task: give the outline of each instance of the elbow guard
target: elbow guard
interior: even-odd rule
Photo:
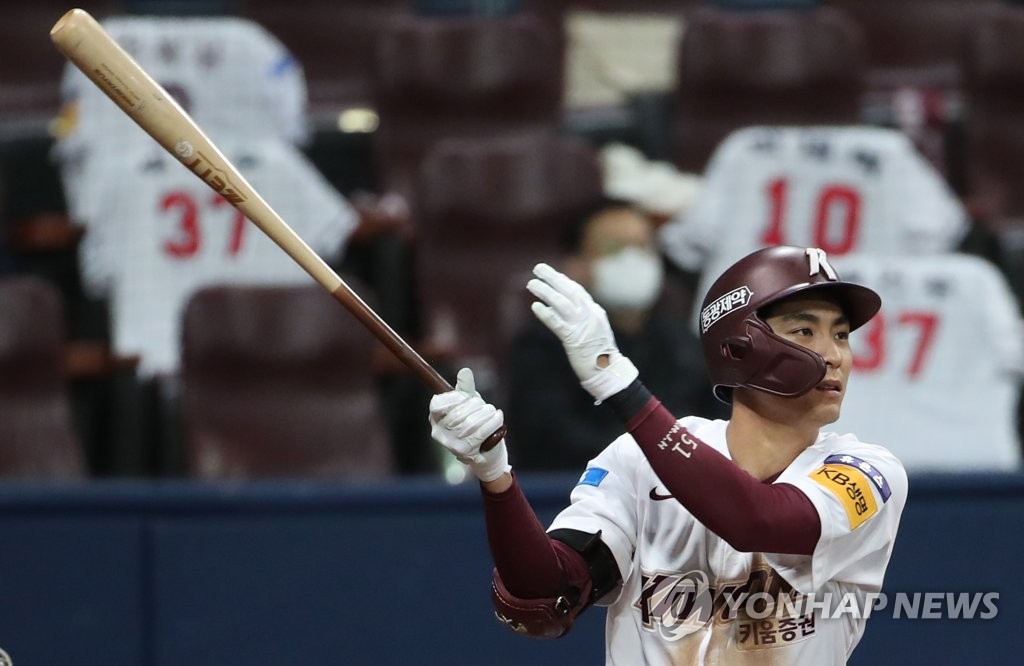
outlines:
[[[555,597],[540,599],[522,599],[515,596],[506,589],[496,568],[492,577],[492,599],[497,619],[514,631],[531,637],[550,639],[558,638],[567,633],[578,614],[588,605],[591,589],[589,580],[584,582],[582,589],[571,585],[564,586],[563,593]]]
[[[592,604],[599,601],[617,588],[621,578],[612,553],[601,540],[599,532],[594,534],[568,529],[558,529],[548,533],[567,566],[566,576],[557,595],[551,598],[533,599],[521,599],[510,593],[505,586],[496,568],[492,574],[492,598],[497,618],[513,631],[537,638],[559,638],[569,631],[577,616]]]

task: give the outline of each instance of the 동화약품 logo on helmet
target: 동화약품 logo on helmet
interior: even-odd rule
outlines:
[[[745,306],[749,303],[753,293],[745,284],[725,294],[706,306],[701,312],[700,316],[702,333],[706,333],[710,327],[722,317],[735,309]]]

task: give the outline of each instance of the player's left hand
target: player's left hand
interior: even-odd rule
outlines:
[[[534,269],[535,278],[528,281],[527,289],[540,300],[531,305],[534,315],[561,340],[571,365],[585,389],[600,403],[624,389],[638,377],[638,371],[630,360],[619,352],[605,311],[580,284],[546,264],[540,263]]]
[[[504,439],[487,452],[480,449],[483,442],[503,424],[503,412],[485,401],[476,390],[474,377],[470,368],[464,368],[458,372],[455,390],[432,396],[429,407],[429,419],[433,439],[447,449],[461,462],[467,465],[475,476],[484,482],[494,481],[511,470]]]

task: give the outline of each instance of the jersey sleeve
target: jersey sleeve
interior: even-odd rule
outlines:
[[[110,233],[111,220],[100,220],[87,227],[79,247],[80,272],[84,290],[93,297],[102,298],[107,296],[115,277],[117,264],[113,260],[119,248],[115,247],[117,234]]]
[[[793,587],[803,593],[813,593],[830,580],[880,590],[906,499],[908,486],[905,470],[897,458],[879,446],[866,449],[857,448],[851,453],[830,454],[809,473],[787,472],[777,482],[793,484],[810,499],[820,517],[821,533],[813,556],[766,554],[768,561]]]
[[[892,221],[899,224],[904,234],[901,244],[905,251],[914,254],[925,254],[951,251],[957,248],[968,230],[969,220],[966,211],[951,189],[936,170],[908,141],[906,149],[895,153],[894,173],[889,177],[902,185],[893,201],[895,208]]]
[[[122,252],[126,252],[124,234],[119,232],[119,218],[116,214],[116,208],[128,195],[120,189],[111,192],[115,177],[103,159],[93,159],[66,165],[61,175],[69,185],[75,188],[76,196],[73,207],[74,223],[84,227],[84,234],[78,249],[79,268],[84,289],[90,295],[96,297],[107,297],[120,272]]]
[[[628,577],[635,548],[638,522],[636,470],[644,465],[639,449],[628,435],[623,435],[590,462],[570,495],[570,504],[555,517],[549,529],[572,529],[595,534],[600,532],[602,540],[613,554],[623,581]],[[604,603],[610,602],[610,598],[605,598]]]
[[[969,260],[975,264],[975,271],[978,275],[979,286],[976,292],[977,296],[984,301],[984,311],[987,317],[985,338],[995,346],[1001,367],[1011,374],[1019,377],[1024,374],[1024,320],[1021,316],[1020,308],[1008,282],[1003,275],[995,266],[980,258],[970,257]]]
[[[301,64],[289,50],[273,35],[261,27],[254,27],[259,45],[259,68],[264,79],[262,88],[268,112],[273,116],[275,125],[283,137],[299,146],[308,143],[310,130],[307,117],[308,95],[305,74]]]
[[[700,191],[692,207],[685,210],[659,228],[659,243],[664,254],[682,270],[697,273],[702,271],[708,258],[719,242],[721,221],[729,218],[724,209],[731,205],[735,194],[729,184],[736,182],[728,177],[728,173],[736,168],[737,161],[741,161],[746,145],[746,132],[742,130],[726,138],[710,159]]]
[[[308,160],[297,148],[289,144],[274,142],[267,148],[275,164],[273,171],[259,174],[253,181],[271,205],[294,229],[303,240],[319,254],[326,257],[339,258],[344,254],[348,240],[358,224],[358,214],[354,208]]]

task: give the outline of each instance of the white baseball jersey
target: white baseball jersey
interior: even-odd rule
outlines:
[[[276,38],[251,20],[234,17],[180,17],[122,16],[103,20],[102,25],[121,46],[182,105],[216,144],[229,137],[275,137],[295,143],[305,142],[308,134],[307,108],[308,98],[304,74],[299,63]],[[60,164],[88,162],[94,153],[113,143],[125,148],[153,143],[152,139],[123,112],[74,65],[66,65],[62,82],[64,134],[54,148]],[[79,187],[76,176],[81,170],[67,172],[69,207],[75,205]]]
[[[216,283],[301,283],[312,279],[290,257],[229,203],[156,144],[127,153],[119,149],[98,154],[89,172],[88,197],[81,204],[87,230],[80,250],[80,265],[87,289],[110,298],[113,348],[120,354],[141,354],[140,375],[173,372],[178,368],[180,316],[188,299],[197,288]],[[339,257],[358,219],[354,210],[292,144],[276,141],[222,141],[221,149],[263,197],[313,250],[325,258]]]
[[[766,246],[787,245],[823,248],[832,258],[852,253],[893,253],[916,254],[951,251],[959,244],[968,228],[967,214],[939,173],[918,152],[906,136],[895,130],[865,126],[817,127],[749,127],[734,132],[723,141],[710,160],[703,188],[692,208],[660,228],[660,237],[665,254],[686,271],[702,273],[697,295],[699,303],[715,278],[738,259]]]
[[[780,666],[844,664],[864,631],[865,619],[850,612],[839,613],[845,592],[860,600],[880,589],[907,494],[907,478],[901,463],[884,448],[858,441],[854,436],[823,433],[774,482],[793,484],[809,498],[821,518],[821,535],[813,556],[738,552],[696,520],[685,507],[670,496],[630,435],[621,436],[592,461],[571,496],[571,504],[554,519],[551,529],[566,528],[598,533],[613,554],[623,578],[622,586],[599,603],[608,605],[606,627],[606,664],[637,666],[776,664]],[[696,437],[728,457],[725,433],[727,422],[688,417],[678,421]]]
[[[841,277],[869,286],[882,296],[882,310],[873,320],[851,335],[854,365],[840,420],[834,427],[872,439],[883,439],[910,470],[1018,469],[1022,458],[1017,433],[1016,409],[1024,366],[1024,333],[1018,305],[1000,270],[988,262],[972,255],[954,254],[914,257],[851,256],[835,260]]]

